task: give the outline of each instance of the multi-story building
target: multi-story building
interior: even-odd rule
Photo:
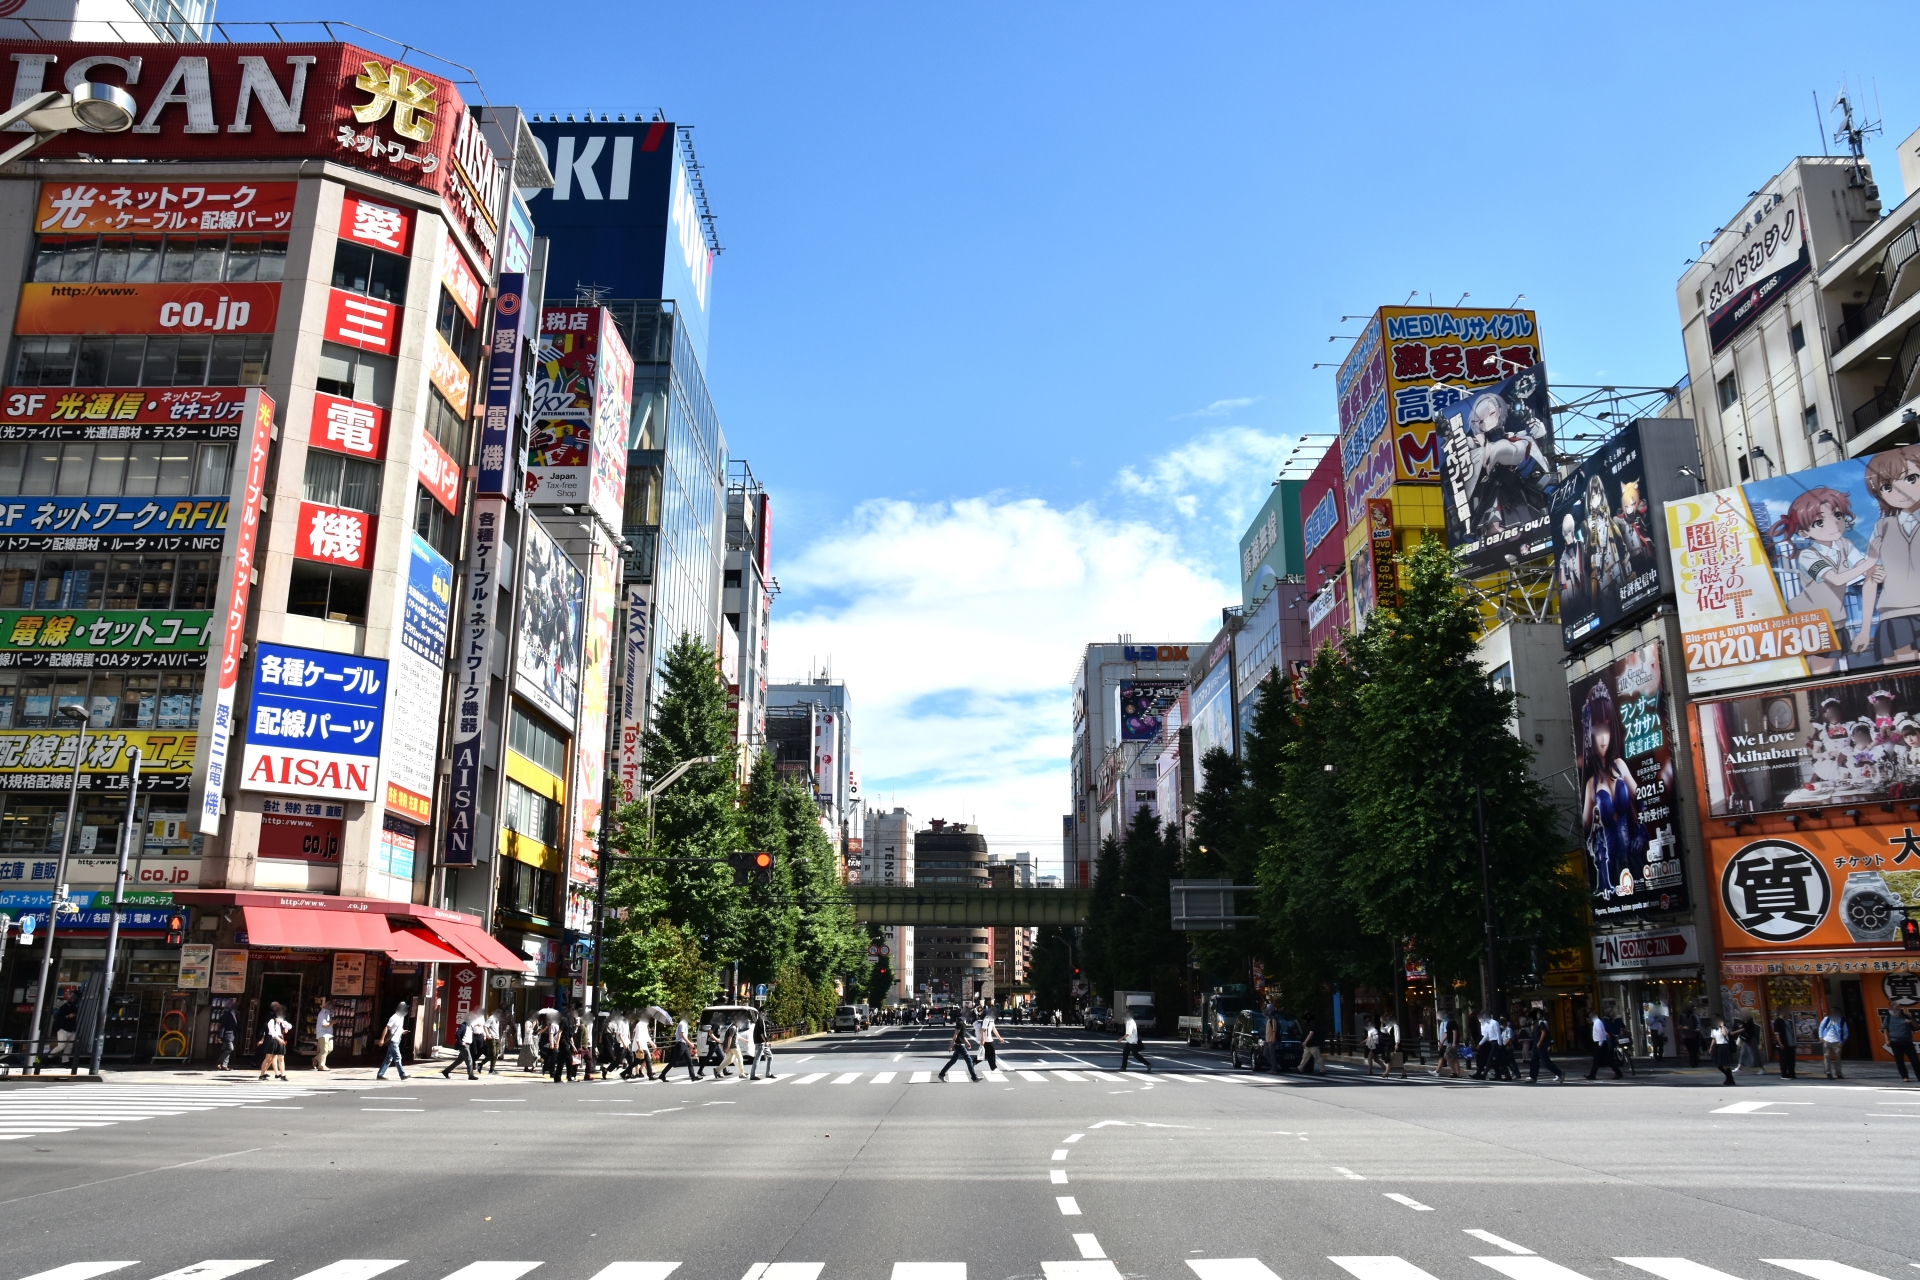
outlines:
[[[1031,951],[1037,930],[1024,926],[997,926],[991,930],[990,946],[993,990],[982,993],[989,999],[1005,1003],[1029,983]],[[1009,855],[988,854],[988,870],[990,885],[994,888],[1033,888],[1034,884],[1032,855],[1029,851],[1020,851]]]
[[[1073,676],[1073,734],[1070,762],[1070,810],[1063,818],[1063,876],[1070,886],[1090,886],[1101,841],[1121,834],[1141,803],[1158,814],[1159,760],[1167,745],[1166,718],[1185,696],[1192,644],[1136,644],[1126,637],[1114,643],[1088,644]]]
[[[863,883],[882,886],[909,886],[914,884],[914,820],[909,810],[898,806],[888,811],[869,807],[863,810]],[[889,970],[894,977],[888,998],[895,1002],[910,1002],[914,999],[915,965],[915,928],[903,925],[880,926]]]
[[[0,39],[47,41],[107,41],[133,44],[204,41],[215,7],[211,0],[24,0],[0,19]]]
[[[809,769],[823,821],[844,859],[845,841],[852,834],[857,808],[851,798],[851,721],[849,696],[846,684],[827,675],[816,675],[804,682],[770,684],[766,693],[770,733],[774,719],[791,717],[796,726],[803,711],[812,730]]]
[[[1817,443],[1820,430],[1830,425],[1850,457],[1920,441],[1920,386],[1914,375],[1920,367],[1920,305],[1914,302],[1916,283],[1920,283],[1920,171],[1920,134],[1919,130],[1899,144],[1898,155],[1905,198],[1880,218],[1878,194],[1865,161],[1849,171],[1844,197],[1848,226],[1858,226],[1858,235],[1842,249],[1822,258],[1817,268],[1822,320],[1832,373],[1833,420],[1812,432]],[[1808,405],[1817,408],[1822,387],[1814,386]],[[1815,462],[1829,460],[1829,451],[1812,454]],[[1802,429],[1814,425],[1802,411]]]
[[[972,1001],[992,978],[991,930],[983,927],[915,927],[913,967],[916,994],[937,1003]],[[988,844],[976,826],[933,819],[927,828],[913,833],[913,882],[919,887],[981,889],[989,887]]]
[[[126,131],[56,137],[0,179],[0,316],[10,337],[0,484],[5,491],[7,632],[0,807],[10,908],[43,912],[62,879],[81,897],[106,888],[115,841],[130,831],[131,873],[156,910],[128,919],[119,1053],[194,1057],[216,1002],[236,1007],[247,1040],[270,999],[297,1011],[295,1045],[310,1044],[313,1012],[330,1001],[340,1050],[351,1060],[370,1049],[374,1008],[410,1000],[422,1040],[484,996],[483,970],[525,967],[485,933],[483,915],[443,909],[452,879],[438,870],[459,806],[441,759],[450,618],[472,505],[464,477],[481,435],[506,450],[514,408],[475,430],[477,375],[498,275],[526,271],[531,228],[517,224],[508,190],[519,179],[512,120],[467,109],[455,80],[430,59],[333,43],[202,44],[170,55],[149,41],[125,44],[6,42],[15,96],[88,78],[124,87],[140,125]],[[101,912],[67,916],[51,951],[56,995],[99,971]],[[14,947],[0,985],[30,989],[41,951]],[[61,876],[65,792],[79,791],[73,859]],[[186,908],[188,942],[163,945],[168,908]],[[139,797],[129,806],[127,766],[139,752]]]
[[[769,641],[771,602],[777,587],[770,573],[770,506],[768,496],[744,460],[732,460],[728,493],[727,547],[722,589],[722,668],[727,674],[730,704],[735,716],[735,740],[741,751],[744,772],[766,743]]]

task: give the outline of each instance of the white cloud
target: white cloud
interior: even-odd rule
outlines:
[[[860,505],[845,524],[808,544],[776,568],[785,589],[772,629],[774,677],[786,680],[830,658],[834,675],[848,684],[862,793],[871,804],[904,805],[919,819],[977,820],[998,852],[1028,848],[1049,865],[1059,858],[1060,815],[1067,810],[1072,670],[1087,643],[1125,633],[1147,643],[1206,639],[1239,592],[1225,573],[1234,556],[1217,529],[1223,509],[1250,512],[1264,497],[1283,439],[1231,427],[1192,442],[1119,477],[1120,507],[1152,499],[1157,519],[1089,504],[1062,509],[1039,499],[996,494],[928,504],[881,498]],[[1168,502],[1188,519],[1168,519]]]
[[[1215,417],[1226,416],[1239,409],[1251,406],[1259,401],[1262,397],[1240,397],[1217,400],[1212,402],[1204,408],[1176,416],[1176,420],[1188,418]]]

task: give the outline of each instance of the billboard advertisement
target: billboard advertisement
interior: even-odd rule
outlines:
[[[90,388],[78,390],[10,387],[0,392],[0,441],[109,439],[114,440],[235,439],[241,433],[246,387],[170,388]]]
[[[699,224],[699,207],[681,136],[675,125],[664,121],[568,122],[531,120],[528,125],[555,179],[554,188],[529,193],[528,210],[541,235],[550,238],[547,278],[556,285],[550,292],[563,294],[577,283],[600,285],[615,298],[660,298],[673,300],[698,362],[706,367],[712,257]]]
[[[282,794],[364,800],[375,798],[375,773],[379,763],[389,666],[386,660],[263,642],[256,645],[242,766],[242,789]]]
[[[447,636],[453,588],[453,566],[418,534],[412,534],[398,609],[401,622],[390,659],[393,681],[381,758],[384,803],[387,809],[412,822],[425,823],[432,821],[433,774],[441,715]]]
[[[1715,261],[1713,275],[1707,288],[1708,331],[1711,351],[1717,354],[1761,315],[1791,285],[1811,273],[1811,254],[1805,231],[1804,215],[1797,191],[1789,196],[1771,194],[1731,258]]]
[[[578,714],[569,795],[574,799],[569,880],[576,884],[591,884],[597,877],[598,849],[606,782],[606,748],[611,691],[614,605],[619,592],[617,552],[603,529],[594,526],[586,580],[585,629],[581,657]]]
[[[476,496],[503,496],[516,492],[518,479],[511,447],[513,427],[519,406],[522,322],[524,318],[526,281],[523,273],[502,274],[494,304],[494,322],[487,359],[476,488]]]
[[[1912,662],[1920,653],[1920,534],[1908,527],[1920,513],[1920,446],[1908,446],[1665,503],[1690,690],[1699,693]]]
[[[487,699],[494,662],[494,614],[500,579],[507,502],[501,495],[477,496],[473,505],[455,649],[452,728],[449,737],[450,768],[443,862],[450,866],[473,866],[477,856],[475,837],[480,830],[482,765]]]
[[[1208,751],[1217,747],[1231,753],[1235,752],[1233,663],[1230,650],[1202,680],[1190,698],[1192,739],[1194,759],[1194,784],[1197,791],[1205,787],[1204,759]]]
[[[1631,427],[1612,436],[1562,480],[1553,492],[1549,517],[1565,647],[1571,649],[1591,633],[1609,628],[1658,601],[1662,593],[1645,470],[1638,434]]]
[[[1677,817],[1673,804],[1673,739],[1666,715],[1659,640],[1653,641],[1569,685],[1580,792],[1580,823],[1584,838],[1592,915],[1607,921],[1644,913],[1686,910],[1688,899]]]
[[[1184,681],[1147,680],[1143,681],[1124,680],[1119,683],[1119,700],[1123,742],[1145,742],[1154,740],[1161,734],[1168,710],[1176,704],[1185,687]]]
[[[107,550],[140,548],[218,550],[223,544],[230,503],[228,496],[108,499],[28,496],[0,498],[0,545],[9,550]]]
[[[1304,486],[1301,479],[1279,479],[1239,540],[1239,558],[1243,609],[1250,606],[1283,578],[1297,578],[1304,570],[1300,538],[1302,526],[1300,497]]]
[[[1490,571],[1503,568],[1509,555],[1525,562],[1552,550],[1549,510],[1556,472],[1552,457],[1552,423],[1545,367],[1536,365],[1455,403],[1445,411],[1441,438],[1445,466],[1447,543],[1470,569]]]
[[[1364,519],[1368,500],[1384,497],[1395,479],[1392,436],[1383,430],[1363,452],[1358,464],[1343,480],[1343,497],[1349,530]],[[1384,397],[1376,403],[1384,404]]]
[[[193,732],[132,730],[88,731],[85,737],[85,755],[80,767],[79,786],[82,791],[125,791],[131,750],[141,752],[141,790],[183,792],[190,786],[197,737]],[[65,792],[74,778],[75,752],[79,746],[78,732],[46,729],[0,729],[0,778],[8,791],[43,790]]]
[[[649,675],[648,656],[648,638],[651,625],[650,585],[630,581],[624,587],[622,677],[616,699],[618,720],[618,752],[617,771],[620,803],[634,803],[641,799],[644,786],[643,740],[646,728],[646,708],[645,695]]]
[[[1895,959],[1872,962],[1885,968],[1899,962],[1898,926],[1911,913],[1920,913],[1920,835],[1910,823],[1886,823],[1717,839],[1709,842],[1709,871],[1713,879],[1723,945],[1728,951],[1780,948],[1792,950],[1894,948]],[[1907,956],[1902,968],[1920,967],[1920,956]]]
[[[1337,634],[1346,623],[1343,532],[1347,526],[1344,504],[1340,452],[1337,443],[1329,448],[1305,479],[1301,491],[1303,566],[1306,589],[1312,593],[1308,611],[1309,644],[1312,651]]]
[[[150,668],[204,668],[213,632],[213,612],[204,610],[108,611],[56,611],[0,610],[0,669],[86,666],[117,669]]]
[[[234,712],[240,668],[245,654],[244,636],[252,582],[256,572],[254,557],[257,544],[265,475],[273,441],[273,400],[257,388],[248,391],[243,418],[248,425],[246,450],[232,470],[233,486],[229,501],[237,513],[234,535],[221,560],[221,585],[215,612],[219,619],[220,663],[210,674],[207,691],[211,713],[207,736],[208,753],[198,826],[202,834],[215,834],[219,830],[227,765],[234,728]]]
[[[1397,554],[1391,501],[1386,499],[1369,499],[1367,504],[1368,524],[1368,545],[1365,553],[1371,557],[1371,577],[1373,585],[1373,607],[1394,609],[1398,604],[1398,574],[1395,558]]]
[[[126,234],[163,231],[251,233],[286,231],[292,226],[298,184],[291,182],[200,181],[139,183],[118,181],[105,185],[82,182],[50,182],[41,184],[34,225],[39,235]]]
[[[613,529],[621,526],[625,477],[627,420],[630,413],[633,365],[609,313],[600,307],[547,308],[542,311],[528,459],[527,496],[532,503],[592,506]]]
[[[1911,671],[1809,685],[1696,704],[1709,811],[1716,818],[1839,805],[1879,804],[1920,799],[1920,673]]]
[[[1386,378],[1386,411],[1394,441],[1396,477],[1402,481],[1439,481],[1443,475],[1438,426],[1451,407],[1479,388],[1493,386],[1542,361],[1534,315],[1532,311],[1418,307],[1383,307],[1377,316],[1384,335]]]
[[[270,334],[275,330],[280,283],[29,283],[21,286],[14,332],[21,334],[178,335],[221,334]]]
[[[528,525],[517,593],[521,598],[520,625],[516,659],[516,689],[571,731],[574,724],[579,691],[582,650],[582,607],[586,597],[585,578],[537,519]]]

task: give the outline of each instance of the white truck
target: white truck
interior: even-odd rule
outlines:
[[[1124,1032],[1126,1018],[1130,1015],[1134,1018],[1142,1037],[1154,1034],[1157,1030],[1157,1013],[1154,994],[1150,991],[1138,991],[1116,990],[1113,995],[1113,1003],[1110,1021],[1115,1032]]]

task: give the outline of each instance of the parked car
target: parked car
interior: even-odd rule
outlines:
[[[1237,1069],[1244,1064],[1252,1069],[1290,1072],[1298,1067],[1303,1047],[1301,1025],[1290,1016],[1282,1013],[1275,1016],[1276,1036],[1272,1061],[1268,1057],[1267,1029],[1268,1017],[1263,1012],[1247,1009],[1236,1013],[1231,1038],[1230,1055],[1232,1066]]]
[[[857,1007],[850,1005],[837,1006],[831,1025],[832,1032],[858,1032],[861,1028],[861,1020]]]
[[[1101,1031],[1107,1030],[1110,1016],[1109,1011],[1104,1007],[1094,1006],[1084,1010],[1082,1017],[1083,1026],[1090,1030]]]
[[[708,1049],[699,1061],[706,1066],[716,1066],[722,1061],[725,1028],[729,1023],[738,1028],[748,1027],[759,1015],[759,1010],[749,1005],[709,1005],[702,1010],[698,1025],[708,1031]],[[696,1028],[694,1034],[697,1043],[698,1033]]]

